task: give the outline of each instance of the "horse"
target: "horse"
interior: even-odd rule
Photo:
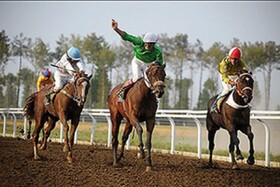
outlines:
[[[148,164],[146,170],[152,170],[151,151],[151,144],[152,134],[154,129],[155,123],[155,117],[158,105],[157,98],[161,98],[163,96],[165,87],[164,83],[166,75],[164,68],[160,64],[154,63],[149,65],[147,69],[144,73],[144,77],[140,78],[125,94],[124,101],[119,103],[117,93],[123,84],[120,84],[113,88],[108,97],[108,105],[110,113],[110,117],[112,124],[112,139],[113,161],[113,166],[117,167],[119,166],[119,162],[124,155],[124,150],[125,144],[134,126],[135,127],[139,140],[140,153],[138,153],[138,156],[143,159],[145,158],[144,147],[142,136],[143,130],[140,124],[141,122],[145,122],[146,124],[147,137],[146,141],[147,155],[147,160]],[[126,120],[125,128],[123,134],[120,154],[117,157],[119,127],[124,117]]]
[[[74,134],[78,126],[80,117],[90,86],[90,80],[92,75],[88,76],[88,75],[82,72],[83,73],[75,73],[74,81],[66,84],[53,98],[51,104],[47,105],[44,104],[46,91],[55,85],[50,85],[44,88],[37,92],[32,93],[31,95],[27,97],[25,106],[24,107],[24,115],[27,119],[29,123],[29,127],[32,123],[33,118],[35,122],[35,128],[32,135],[33,139],[34,159],[39,160],[38,150],[37,146],[38,142],[39,134],[44,125],[47,121],[47,127],[46,127],[41,146],[39,148],[44,151],[47,147],[47,140],[49,136],[51,131],[54,129],[55,125],[58,120],[63,124],[65,135],[63,152],[68,152],[67,157],[68,162],[72,163],[73,160],[72,155],[72,151],[74,140]],[[68,136],[69,127],[67,121],[71,119],[70,138],[69,140]]]
[[[230,136],[229,152],[231,157],[232,169],[239,169],[236,160],[244,159],[239,148],[239,140],[237,136],[237,131],[239,130],[247,136],[250,142],[249,155],[247,162],[249,165],[253,165],[255,162],[254,158],[254,154],[253,141],[254,135],[251,128],[250,121],[250,112],[251,108],[250,103],[253,97],[254,80],[252,77],[252,72],[244,70],[240,72],[239,71],[238,75],[236,87],[231,90],[226,96],[224,100],[221,105],[220,113],[216,113],[215,111],[209,112],[211,111],[211,107],[218,95],[214,96],[209,100],[206,121],[206,126],[208,131],[208,135],[209,147],[210,153],[208,166],[213,167],[212,157],[214,146],[214,138],[217,130],[221,128],[226,129]],[[234,146],[236,146],[236,154],[237,156],[235,160],[234,153]]]

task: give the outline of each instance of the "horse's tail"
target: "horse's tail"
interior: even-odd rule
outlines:
[[[23,116],[27,118],[29,120],[35,119],[34,118],[34,110],[35,98],[38,92],[35,92],[33,93],[29,96],[26,98],[25,104],[26,103],[23,109],[24,113]]]
[[[33,93],[29,96],[26,98],[25,104],[26,103],[23,109],[24,111],[24,112],[23,116],[27,118],[29,124],[29,128],[27,134],[27,138],[30,139],[31,130],[32,120],[33,118],[34,120],[34,110],[35,98],[38,92],[35,92]]]

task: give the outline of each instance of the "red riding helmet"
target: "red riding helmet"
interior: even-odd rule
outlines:
[[[231,58],[238,59],[239,60],[242,56],[242,52],[240,48],[236,47],[232,48],[229,52],[229,57]]]

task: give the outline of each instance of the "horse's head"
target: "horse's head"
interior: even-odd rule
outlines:
[[[146,85],[147,83],[154,94],[155,94],[157,98],[161,98],[163,96],[164,92],[165,85],[164,84],[165,79],[166,75],[164,68],[164,67],[157,63],[152,63],[154,64],[149,65],[149,67],[146,71],[145,75],[145,79]]]
[[[87,76],[84,72],[80,72],[75,75],[75,80],[74,84],[75,88],[75,95],[78,105],[79,106],[83,106],[86,101],[86,96],[87,98],[88,91],[90,87],[90,80],[92,76],[93,75]]]
[[[253,80],[252,76],[252,72],[250,71],[243,70],[238,73],[237,88],[237,92],[242,98],[245,103],[250,103],[253,97],[254,78]]]

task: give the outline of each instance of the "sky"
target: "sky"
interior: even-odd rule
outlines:
[[[237,38],[242,42],[249,42],[254,43],[258,41],[266,42],[271,41],[275,41],[278,45],[280,41],[280,2],[272,1],[211,1],[122,1],[42,1],[36,2],[32,1],[0,1],[0,29],[5,31],[11,40],[22,32],[27,37],[34,39],[40,37],[46,44],[47,42],[53,51],[56,46],[56,42],[61,34],[69,38],[71,34],[79,35],[83,37],[94,32],[98,36],[103,36],[107,42],[111,45],[120,43],[121,39],[111,28],[111,18],[115,19],[119,24],[119,28],[134,35],[142,35],[148,32],[153,32],[158,34],[165,33],[170,37],[180,34],[187,34],[191,43],[195,43],[198,38],[203,43],[203,47],[207,50],[210,46],[216,42],[220,42],[228,47],[233,38]],[[280,72],[275,70],[272,75],[274,79],[279,79]],[[280,92],[280,87],[272,89],[275,98]],[[8,70],[13,71],[17,71],[16,65],[10,65]],[[272,81],[272,87],[277,83],[276,81]]]

